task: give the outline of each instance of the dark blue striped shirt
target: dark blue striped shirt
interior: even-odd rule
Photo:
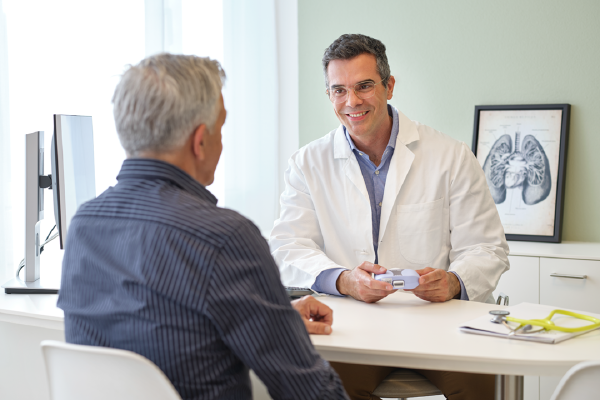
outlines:
[[[168,163],[147,159],[127,159],[118,175],[118,184],[81,207],[70,223],[63,265],[62,280],[58,306],[64,310],[66,340],[72,343],[127,349],[145,356],[161,368],[184,399],[251,399],[251,391],[248,368],[252,368],[268,388],[274,399],[347,399],[340,380],[325,360],[321,359],[314,349],[299,315],[291,306],[266,243],[253,223],[232,210],[218,208],[214,196],[184,171]]]

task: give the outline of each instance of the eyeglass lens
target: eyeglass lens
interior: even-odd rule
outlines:
[[[375,92],[375,86],[379,83],[371,82],[362,82],[354,85],[353,89],[356,96],[360,99],[364,100],[369,98],[373,96]],[[338,86],[329,90],[328,93],[331,101],[335,103],[339,103],[344,102],[347,100],[350,89],[342,86]]]

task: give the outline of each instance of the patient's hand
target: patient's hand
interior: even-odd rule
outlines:
[[[331,326],[333,322],[333,313],[331,309],[311,296],[305,296],[301,298],[293,301],[290,303],[296,311],[298,311],[302,319],[309,334],[322,334],[329,335],[332,331]]]

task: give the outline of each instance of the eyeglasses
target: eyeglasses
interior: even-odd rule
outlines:
[[[383,82],[383,80],[376,83],[371,81],[361,82],[354,85],[353,90],[355,94],[359,99],[364,100],[373,97],[375,93],[375,86]],[[326,90],[326,93],[330,99],[331,102],[336,103],[341,103],[347,101],[348,95],[350,89],[342,86],[338,86]]]

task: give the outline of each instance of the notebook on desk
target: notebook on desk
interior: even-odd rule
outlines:
[[[570,338],[590,332],[588,331],[574,333],[562,332],[554,330],[546,331],[542,331],[538,333],[509,335],[511,330],[501,324],[491,322],[492,315],[487,314],[462,324],[459,328],[462,332],[474,334],[529,341],[551,344],[559,343]],[[528,303],[522,303],[515,306],[504,308],[509,312],[512,317],[524,319],[544,319],[558,307]],[[570,317],[562,316],[557,316],[552,320],[557,325],[571,328],[583,326],[589,324],[589,322]],[[575,310],[565,309],[565,310],[600,318],[600,314],[594,314]]]

